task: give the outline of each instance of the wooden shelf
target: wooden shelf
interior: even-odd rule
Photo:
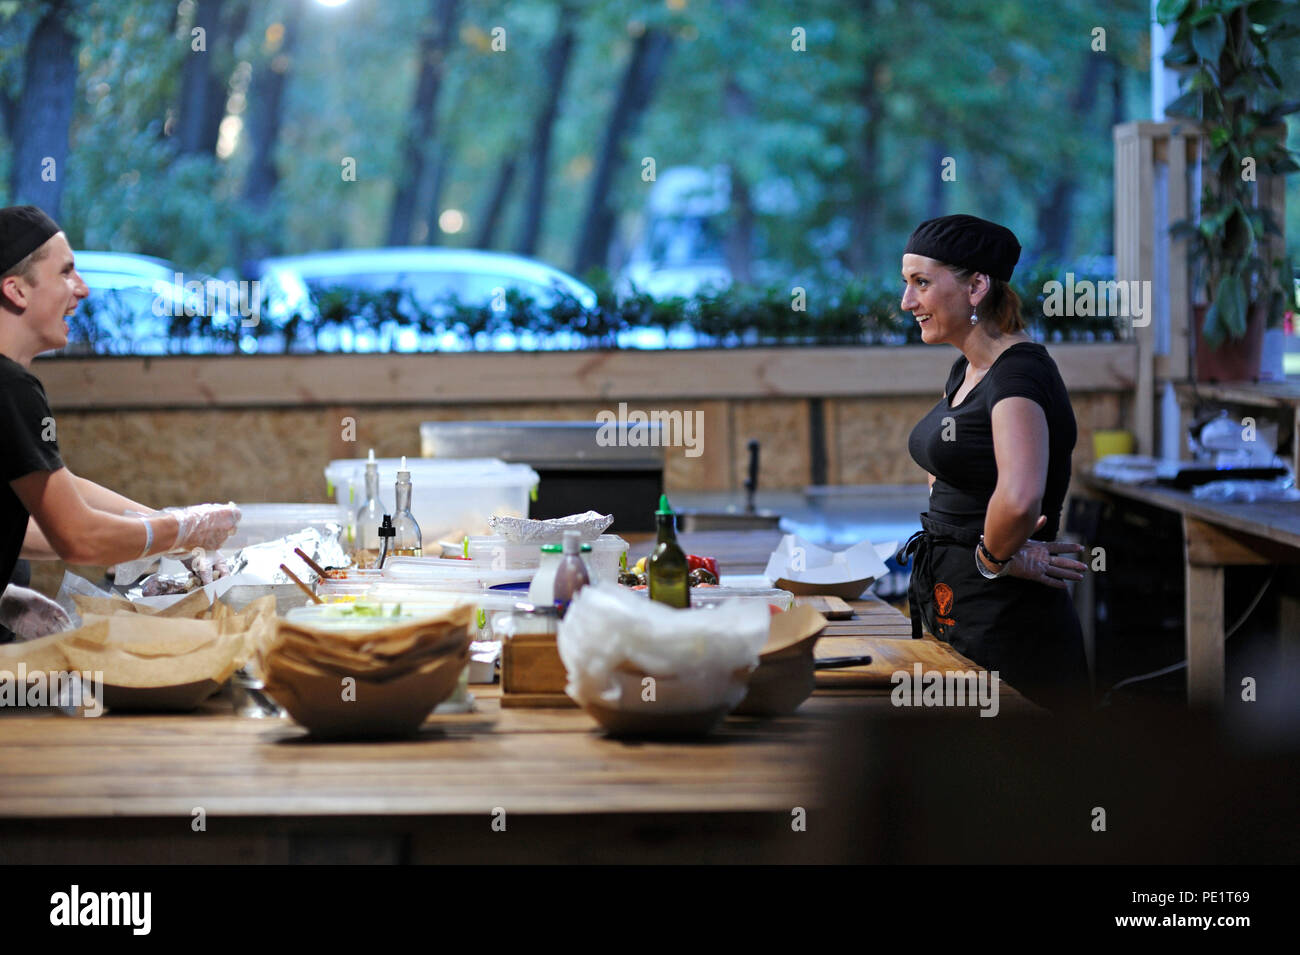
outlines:
[[[1284,412],[1274,416],[1279,419],[1279,444],[1284,444],[1289,433],[1292,446],[1289,462],[1295,475],[1300,475],[1300,380],[1290,379],[1284,382],[1194,383],[1185,381],[1175,383],[1175,392],[1182,410],[1180,434],[1184,432],[1190,420],[1189,405],[1196,400],[1216,402],[1246,408],[1256,408]]]
[[[1196,396],[1206,399],[1260,407],[1286,408],[1300,405],[1300,379],[1289,379],[1285,382],[1233,383],[1207,383],[1177,382],[1174,387],[1179,395]]]

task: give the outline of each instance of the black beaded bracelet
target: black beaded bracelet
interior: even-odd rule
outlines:
[[[991,564],[1001,567],[1009,563],[1014,557],[1014,556],[1001,560],[993,556],[984,543],[983,534],[981,536],[978,547],[984,558]]]

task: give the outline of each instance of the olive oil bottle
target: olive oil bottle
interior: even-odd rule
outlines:
[[[648,592],[651,599],[678,609],[689,608],[690,596],[687,556],[676,540],[675,516],[666,495],[661,495],[658,512],[656,512],[658,540],[647,564]]]
[[[380,547],[380,539],[378,531],[384,514],[384,509],[379,497],[379,481],[378,466],[373,449],[370,449],[365,469],[365,499],[353,517],[351,532],[354,557],[359,567],[372,567],[378,558]]]
[[[411,511],[412,484],[406,458],[403,455],[395,486],[396,509],[393,522],[396,532],[390,557],[422,557],[422,538],[420,529]]]

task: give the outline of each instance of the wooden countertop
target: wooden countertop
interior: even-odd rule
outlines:
[[[935,715],[933,709],[900,710],[889,702],[895,670],[980,670],[945,643],[911,639],[910,623],[898,610],[873,597],[853,602],[854,618],[830,623],[816,647],[817,656],[872,655],[871,666],[818,672],[816,692],[791,716],[767,719],[730,716],[710,738],[688,742],[619,741],[606,737],[583,711],[501,708],[498,686],[471,685],[478,712],[430,718],[418,736],[397,742],[314,742],[290,719],[237,718],[221,696],[193,714],[135,715],[106,713],[98,718],[0,713],[0,862],[585,861],[786,860],[780,832],[789,833],[791,807],[820,807],[819,773],[839,717],[865,711],[887,716]],[[692,551],[716,555],[735,571],[763,562],[779,535],[710,532],[683,536]],[[1001,713],[1044,713],[1003,683],[998,699]],[[526,841],[495,838],[490,826],[495,810],[503,810]],[[943,710],[952,719],[978,718],[977,707]],[[193,818],[201,807],[207,824],[203,838],[194,839]]]
[[[1122,496],[1291,547],[1300,549],[1300,502],[1229,503],[1197,500],[1190,492],[1149,484],[1137,485],[1103,479],[1090,474],[1080,476],[1079,482],[1085,489]]]
[[[263,720],[231,716],[227,700],[214,697],[199,714],[105,715],[92,719],[53,715],[0,717],[0,818],[187,817],[198,805],[214,816],[323,816],[487,814],[498,805],[523,814],[647,812],[738,812],[776,809],[813,801],[814,760],[833,716],[863,706],[890,712],[890,674],[919,662],[927,669],[980,669],[943,643],[910,639],[910,625],[900,612],[874,598],[856,602],[853,620],[831,622],[816,648],[819,656],[873,655],[872,666],[819,672],[817,692],[791,717],[768,719],[732,717],[706,742],[627,743],[606,738],[582,710],[501,709],[497,686],[473,686],[478,713],[431,717],[419,736],[402,742],[314,743],[289,719]],[[1002,711],[1037,709],[1004,684],[1000,700]]]

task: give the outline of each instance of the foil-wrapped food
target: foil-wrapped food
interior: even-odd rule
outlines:
[[[163,567],[126,592],[128,599],[188,593],[228,576],[241,575],[248,584],[274,585],[293,583],[279,568],[282,563],[288,565],[306,582],[314,582],[318,577],[294,551],[301,550],[323,568],[341,568],[352,564],[339,539],[342,528],[340,524],[329,524],[322,528],[312,527],[277,539],[247,546],[229,556],[216,552],[201,552],[178,561],[168,561]]]
[[[613,515],[604,515],[592,510],[586,512],[553,519],[537,520],[517,517],[495,516],[488,519],[489,528],[510,542],[533,544],[562,543],[565,531],[578,530],[582,542],[594,542],[614,521]]]

